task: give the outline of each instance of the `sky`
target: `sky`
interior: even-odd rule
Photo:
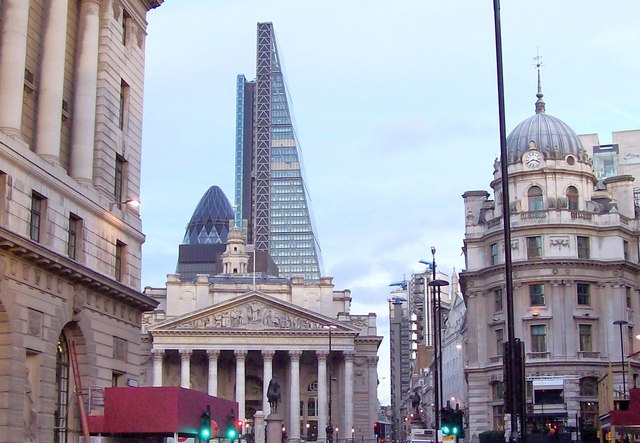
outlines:
[[[474,0],[165,0],[161,7],[147,13],[147,27],[141,208],[146,241],[143,248],[142,286],[164,287],[166,275],[175,271],[178,250],[186,226],[200,198],[211,185],[218,185],[233,202],[236,75],[255,78],[256,23],[272,21],[291,103],[326,274],[333,277],[336,290],[352,290],[352,314],[377,313],[379,334],[385,337],[379,351],[379,402],[390,404],[388,318],[389,284],[425,270],[418,260],[431,260],[430,246],[435,246],[438,269],[448,274],[463,270],[464,215],[462,193],[472,190],[490,190],[494,159],[500,155],[493,1]],[[536,55],[542,59],[541,78],[547,113],[563,120],[578,134],[597,133],[602,144],[611,143],[611,132],[640,129],[640,4],[639,0],[502,1],[500,10],[507,134],[521,121],[533,115],[537,89]]]

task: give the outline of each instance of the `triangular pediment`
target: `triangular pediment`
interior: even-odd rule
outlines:
[[[357,333],[359,330],[353,326],[338,322],[334,319],[315,312],[261,293],[257,291],[252,291],[238,297],[156,324],[148,328],[149,332],[192,331],[279,331],[283,332],[304,331],[324,331],[324,326],[332,324],[336,326],[336,331],[351,332]]]

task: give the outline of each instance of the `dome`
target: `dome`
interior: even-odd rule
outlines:
[[[208,189],[199,202],[187,226],[183,242],[183,244],[225,244],[229,230],[229,221],[234,219],[234,214],[230,203],[228,199],[221,189],[217,186],[213,186]]]
[[[534,147],[542,153],[545,159],[563,159],[570,154],[580,161],[586,160],[585,152],[581,142],[574,131],[563,121],[546,113],[545,104],[542,99],[543,95],[540,91],[540,86],[538,86],[538,99],[535,104],[536,114],[519,123],[509,135],[506,142],[508,157],[508,164],[513,164],[521,161],[522,156],[530,147]]]

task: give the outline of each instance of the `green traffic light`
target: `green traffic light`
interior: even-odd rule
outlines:
[[[441,430],[444,435],[449,435],[451,430],[450,429],[448,426],[445,425],[441,427]]]
[[[237,437],[237,433],[235,429],[229,429],[227,433],[227,437],[230,439],[235,439]]]
[[[202,429],[200,433],[200,437],[202,438],[206,438],[210,437],[210,431],[207,429]]]
[[[458,427],[454,426],[452,429],[452,430],[451,434],[453,435],[457,435],[459,434],[459,430]]]

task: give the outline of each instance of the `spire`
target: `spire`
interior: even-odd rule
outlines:
[[[535,104],[535,110],[536,114],[544,114],[546,110],[545,106],[545,102],[543,100],[543,95],[541,87],[541,75],[540,75],[542,63],[541,56],[537,55],[534,59],[536,61],[537,77],[537,95],[536,93],[537,100]]]

